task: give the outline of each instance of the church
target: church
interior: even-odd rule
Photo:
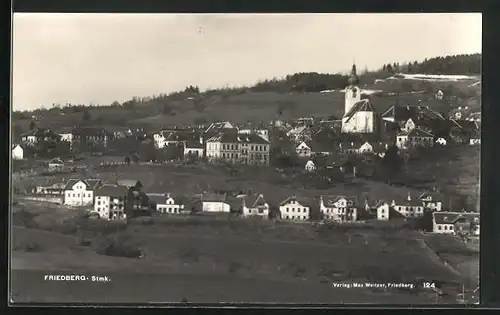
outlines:
[[[342,119],[342,125],[341,129],[342,133],[352,133],[365,134],[377,132],[377,114],[369,99],[361,99],[361,90],[359,87],[359,79],[356,73],[356,65],[352,66],[351,74],[348,80],[348,85],[345,90],[345,110]]]

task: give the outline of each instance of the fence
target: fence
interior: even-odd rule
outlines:
[[[59,197],[51,197],[33,196],[24,196],[21,198],[25,200],[36,201],[47,202],[51,203],[62,204],[63,203],[63,199]]]

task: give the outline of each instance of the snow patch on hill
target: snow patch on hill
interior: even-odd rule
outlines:
[[[472,80],[477,80],[478,76],[456,75],[439,75],[417,74],[405,74],[399,73],[389,78],[387,78],[392,80],[397,79],[419,80],[424,81],[451,81]]]
[[[361,94],[370,95],[372,94],[379,93],[383,92],[383,90],[377,90],[361,89]],[[341,89],[343,90],[325,90],[319,92],[321,93],[325,93],[340,92],[345,93],[345,89]]]

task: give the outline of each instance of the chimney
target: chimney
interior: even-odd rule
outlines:
[[[199,143],[202,144],[203,144],[203,137],[201,134],[199,137]]]
[[[166,197],[169,198],[171,197],[171,194],[170,193],[166,193]]]
[[[407,200],[410,201],[411,201],[411,195],[409,191],[408,194]]]

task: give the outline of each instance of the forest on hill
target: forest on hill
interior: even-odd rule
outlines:
[[[261,81],[249,87],[221,88],[201,92],[198,86],[190,86],[181,91],[145,97],[135,97],[121,104],[116,101],[109,105],[77,104],[53,104],[33,111],[13,112],[13,119],[28,119],[34,114],[53,111],[68,113],[83,113],[83,121],[92,119],[88,113],[89,108],[93,108],[98,106],[117,107],[134,110],[138,107],[149,106],[162,109],[164,114],[170,114],[172,110],[172,104],[188,99],[192,99],[196,109],[202,111],[207,104],[206,100],[213,96],[219,96],[224,99],[232,95],[242,94],[246,92],[273,92],[277,93],[304,92],[319,92],[325,90],[332,90],[343,89],[346,85],[349,74],[328,74],[312,72],[306,73],[297,73],[280,78],[275,78]],[[452,56],[427,58],[420,62],[416,61],[400,63],[396,62],[384,64],[377,70],[373,71],[363,70],[358,72],[361,85],[372,84],[378,79],[384,79],[399,73],[442,74],[479,75],[481,68],[481,54],[466,54]]]

